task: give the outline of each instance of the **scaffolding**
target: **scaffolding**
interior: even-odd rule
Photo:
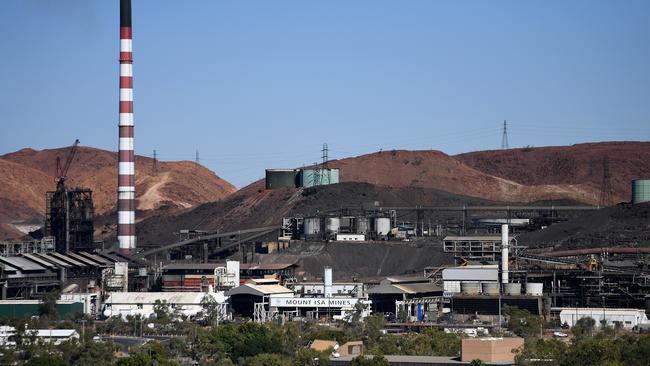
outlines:
[[[94,227],[93,223],[94,215],[94,208],[92,196],[92,191],[89,189],[77,188],[69,190],[62,185],[59,190],[46,192],[46,206],[45,235],[54,237],[56,240],[56,251],[60,253],[67,253],[71,251],[94,250]]]
[[[13,256],[21,254],[46,253],[54,251],[55,245],[55,237],[45,237],[39,240],[21,241],[8,241],[0,242],[0,256]]]

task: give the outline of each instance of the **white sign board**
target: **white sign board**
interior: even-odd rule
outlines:
[[[339,308],[353,308],[358,301],[358,298],[298,298],[279,297],[275,298],[270,298],[270,307],[305,307],[316,308],[320,307]]]

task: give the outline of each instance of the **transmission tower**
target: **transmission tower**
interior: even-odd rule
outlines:
[[[153,163],[152,169],[154,177],[155,176],[157,176],[157,152],[154,148],[153,153]]]
[[[195,160],[196,164],[200,164],[199,152],[198,148],[195,153]]]
[[[322,150],[321,149],[322,155],[322,162],[320,172],[320,184],[329,184],[330,182],[330,172],[328,168],[328,159],[329,161],[328,152],[328,147],[327,143],[323,143]],[[327,178],[325,178],[325,174],[327,174]]]
[[[507,123],[504,119],[503,126],[503,131],[502,136],[501,149],[508,149],[509,147],[508,143],[507,128]]]
[[[601,195],[600,197],[599,206],[604,207],[613,205],[613,191],[610,180],[609,161],[608,157],[606,155],[603,159],[602,168],[603,173],[601,187]]]

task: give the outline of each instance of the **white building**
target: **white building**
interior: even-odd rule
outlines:
[[[74,339],[79,340],[80,337],[78,333],[75,329],[26,329],[25,332],[26,336],[32,335],[37,337],[37,341],[43,341],[41,342],[51,343],[55,345],[58,345],[64,342],[73,340]]]
[[[94,315],[98,313],[99,309],[99,295],[96,293],[65,293],[60,295],[60,300],[64,301],[77,302],[84,304],[84,314]]]
[[[576,324],[579,319],[584,318],[591,318],[595,320],[595,327],[601,327],[604,318],[606,322],[607,326],[614,326],[619,325],[626,329],[631,329],[642,324],[646,324],[650,323],[644,310],[636,309],[624,309],[602,308],[560,308],[560,320],[562,324],[567,324],[572,327]]]
[[[336,237],[336,241],[365,241],[365,235],[363,234],[337,234]]]
[[[11,326],[0,326],[0,346],[15,346],[16,344],[15,339],[11,338],[15,335],[16,331],[15,327]]]
[[[169,305],[171,311],[177,310],[182,314],[189,317],[193,317],[203,310],[201,302],[204,296],[211,296],[218,303],[222,305],[223,311],[225,317],[225,306],[226,298],[223,292],[117,292],[111,292],[104,303],[103,314],[105,317],[118,316],[125,318],[129,315],[134,316],[139,315],[146,318],[151,317],[154,313],[154,309],[157,299]]]
[[[480,284],[485,282],[494,283],[498,283],[499,279],[499,270],[498,265],[467,265],[467,266],[447,268],[443,269],[442,272],[443,286],[445,294],[453,294],[461,292],[461,283],[475,283]]]
[[[332,283],[332,296],[337,297],[345,296],[346,297],[364,297],[364,288],[363,283],[347,282],[345,283],[337,282]],[[301,294],[303,296],[322,296],[325,292],[325,284],[322,282],[302,282],[294,285],[294,289],[297,294]]]

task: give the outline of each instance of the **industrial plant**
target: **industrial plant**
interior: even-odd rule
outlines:
[[[85,322],[100,324],[139,322],[125,342],[121,334],[103,334],[126,343],[134,339],[150,342],[143,334],[155,328],[163,306],[169,306],[169,319],[216,329],[224,324],[316,324],[330,335],[370,319],[382,320],[376,336],[434,332],[457,336],[462,348],[456,355],[418,360],[386,355],[391,365],[468,364],[477,358],[491,365],[515,364],[515,350],[524,347],[524,340],[509,328],[508,310],[517,309],[540,320],[540,338],[563,339],[570,328],[582,325],[583,319],[594,319],[596,330],[614,329],[632,334],[647,332],[650,328],[650,247],[624,237],[586,236],[540,244],[544,234],[568,237],[590,225],[604,225],[605,220],[584,223],[594,215],[619,209],[648,222],[646,217],[633,211],[650,203],[650,179],[626,180],[632,194],[628,202],[613,205],[608,167],[604,168],[601,205],[590,204],[597,189],[587,184],[590,202],[541,195],[539,200],[499,202],[497,194],[487,198],[449,193],[418,186],[416,180],[400,188],[350,178],[354,170],[339,161],[330,161],[324,144],[322,163],[293,168],[265,168],[263,181],[241,190],[232,200],[166,211],[141,213],[136,191],[144,181],[136,170],[134,140],[133,38],[130,0],[120,0],[117,157],[113,210],[97,215],[92,188],[72,186],[80,141],[76,140],[56,162],[56,180],[44,197],[43,227],[18,240],[0,242],[0,318],[35,319],[44,315],[44,305],[51,305],[50,314]],[[351,357],[363,354],[363,340],[313,339],[309,348],[331,354],[331,364],[354,365]],[[73,331],[34,328],[35,337],[61,343],[81,337]],[[0,328],[0,346],[15,346],[16,327]],[[647,231],[620,227],[648,240]],[[402,159],[397,164],[418,166],[423,163]],[[159,336],[186,340],[187,333]],[[395,160],[398,152],[378,152]],[[558,233],[555,228],[578,221]],[[504,123],[504,150],[509,147]],[[451,181],[461,185],[463,177]],[[339,192],[349,190],[347,199]],[[52,305],[47,298],[57,295]]]

